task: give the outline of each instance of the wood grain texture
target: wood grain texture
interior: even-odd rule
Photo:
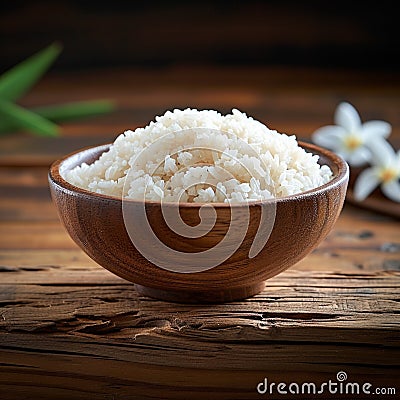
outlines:
[[[358,107],[363,119],[385,119],[393,125],[393,137],[400,136],[400,89],[398,75],[389,76],[355,71],[290,70],[269,68],[171,68],[155,71],[126,70],[63,74],[46,77],[22,102],[26,105],[39,105],[100,97],[114,98],[121,108],[116,113],[94,119],[63,124],[63,138],[48,141],[22,134],[0,137],[0,397],[5,400],[46,399],[140,399],[260,399],[255,387],[265,376],[271,381],[320,382],[333,379],[340,370],[346,371],[350,381],[371,382],[374,387],[398,387],[399,355],[399,311],[400,229],[398,220],[346,204],[332,231],[314,251],[293,267],[271,279],[263,292],[245,301],[210,306],[166,303],[139,296],[132,285],[96,264],[73,242],[59,221],[47,187],[47,173],[50,163],[64,154],[82,147],[109,142],[121,131],[145,124],[168,108],[191,106],[229,111],[232,106],[240,108],[274,128],[307,138],[317,127],[332,123],[333,111],[339,101],[348,100]],[[294,398],[281,395],[274,398]]]
[[[60,398],[88,396],[96,399],[108,395],[123,399],[184,398],[189,395],[201,399],[205,395],[219,399],[256,399],[255,385],[267,375],[270,379],[323,380],[331,378],[342,368],[354,379],[369,380],[377,385],[392,384],[397,373],[399,352],[397,315],[400,277],[398,273],[375,273],[343,274],[288,271],[270,279],[264,292],[246,301],[212,306],[173,304],[138,296],[132,285],[102,269],[97,269],[97,273],[80,275],[78,280],[71,280],[80,271],[60,266],[2,271],[1,275],[24,275],[18,284],[2,284],[0,330],[1,345],[0,388],[11,398],[20,398],[21,393]],[[35,278],[46,270],[46,278]]]

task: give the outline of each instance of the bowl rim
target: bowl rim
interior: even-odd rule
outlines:
[[[175,202],[165,202],[150,200],[145,200],[145,205],[150,205],[175,206],[179,203],[179,207],[192,208],[199,208],[205,205],[209,205],[220,208],[243,207],[248,207],[256,205],[272,203],[283,203],[291,201],[298,201],[319,195],[349,181],[349,167],[346,161],[339,155],[327,149],[308,142],[298,140],[298,145],[307,151],[315,155],[322,156],[328,159],[337,167],[338,171],[329,182],[315,188],[299,193],[287,196],[277,198],[244,202],[231,203],[215,202],[211,203]],[[57,185],[66,191],[73,193],[95,198],[99,200],[119,202],[126,201],[143,204],[143,200],[131,199],[127,198],[125,199],[115,196],[97,193],[72,184],[66,180],[61,176],[60,169],[65,162],[75,157],[83,157],[85,153],[100,152],[106,151],[113,143],[105,144],[85,147],[65,155],[52,163],[49,169],[48,177],[49,181]]]

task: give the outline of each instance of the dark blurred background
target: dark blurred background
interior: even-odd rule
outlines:
[[[71,70],[108,67],[135,66],[156,67],[174,65],[212,64],[223,65],[260,65],[333,68],[350,68],[367,70],[398,71],[400,54],[398,26],[398,15],[395,9],[396,2],[306,1],[285,0],[267,1],[166,1],[162,2],[110,1],[39,1],[2,1],[0,19],[0,67],[2,71],[24,58],[56,40],[64,44],[64,50],[54,66],[56,70]]]

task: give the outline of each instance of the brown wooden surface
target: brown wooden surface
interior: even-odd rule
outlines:
[[[5,399],[188,399],[240,399],[263,398],[256,391],[256,385],[265,377],[274,382],[320,382],[335,378],[337,371],[344,370],[352,382],[371,382],[374,387],[396,387],[399,368],[399,311],[400,225],[397,219],[346,205],[333,230],[314,252],[292,268],[268,281],[264,292],[245,301],[209,306],[180,305],[158,301],[137,295],[132,284],[113,275],[88,258],[72,241],[60,223],[50,198],[47,181],[48,165],[61,155],[85,146],[109,142],[122,130],[147,124],[154,116],[174,107],[216,108],[224,112],[235,106],[282,132],[294,133],[305,139],[319,126],[332,123],[333,111],[339,101],[348,100],[358,108],[363,119],[383,119],[392,123],[394,138],[400,136],[400,85],[397,77],[343,72],[265,69],[198,70],[125,71],[67,74],[45,78],[23,102],[26,106],[99,97],[113,97],[121,107],[115,114],[65,125],[63,138],[53,139],[36,138],[22,133],[0,137],[0,398]],[[264,398],[291,398],[283,395],[270,396]]]

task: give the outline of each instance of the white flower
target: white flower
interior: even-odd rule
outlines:
[[[335,125],[324,126],[316,130],[312,135],[312,139],[316,144],[329,149],[342,156],[350,165],[355,167],[360,166],[371,160],[371,153],[368,144],[372,144],[375,140],[387,138],[391,132],[391,125],[385,121],[373,120],[362,123],[359,115],[356,109],[350,104],[346,102],[342,102],[338,106],[335,112],[334,119]]]
[[[354,187],[354,196],[356,200],[361,201],[365,199],[379,184],[384,195],[393,201],[400,202],[400,150],[396,153],[390,144],[384,140],[378,140],[370,146],[372,158],[371,162],[372,166],[362,171],[356,181]]]

